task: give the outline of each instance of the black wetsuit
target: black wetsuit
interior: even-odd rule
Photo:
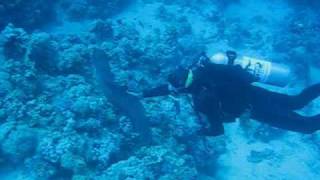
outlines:
[[[255,77],[243,69],[239,66],[225,65],[207,63],[203,66],[199,66],[193,70],[194,78],[192,85],[186,89],[184,89],[179,93],[187,93],[192,95],[195,111],[206,115],[209,121],[210,125],[209,131],[212,136],[220,135],[224,133],[223,123],[233,121],[247,110],[250,110],[253,119],[266,123],[272,126],[288,130],[304,133],[312,133],[320,128],[320,115],[309,117],[301,116],[293,111],[302,108],[314,99],[320,95],[320,83],[306,89],[300,94],[295,96],[291,96],[274,92],[252,85],[252,83],[256,81]],[[144,91],[144,97],[151,97],[167,95],[171,93],[170,89],[168,85],[163,85],[152,89]]]

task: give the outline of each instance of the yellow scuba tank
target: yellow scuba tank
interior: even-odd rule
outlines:
[[[244,69],[255,76],[258,80],[259,82],[263,83],[277,86],[282,87],[286,86],[289,82],[291,77],[291,71],[289,67],[289,66],[282,64],[271,62],[266,60],[245,56],[239,57],[238,58],[236,53],[232,51],[228,51],[227,53],[217,53],[210,57],[210,62],[217,64],[234,65],[239,65]]]

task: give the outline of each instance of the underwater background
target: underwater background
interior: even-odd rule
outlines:
[[[138,91],[155,86],[166,81],[167,74],[180,64],[190,64],[202,52],[210,54],[231,49],[243,54],[289,65],[294,71],[295,76],[286,88],[266,87],[275,91],[292,94],[320,80],[320,45],[320,1],[314,0],[128,0],[0,0],[0,180],[42,180],[47,179],[102,180],[195,180],[228,179],[245,180],[249,179],[316,180],[320,179],[320,134],[304,135],[277,129],[243,117],[235,123],[225,125],[225,135],[218,137],[205,137],[197,134],[200,125],[187,96],[179,97],[180,111],[176,112],[176,101],[169,97],[163,97],[141,100],[142,105],[134,100],[126,99],[124,89]],[[316,100],[300,112],[309,115],[320,113],[320,102]]]

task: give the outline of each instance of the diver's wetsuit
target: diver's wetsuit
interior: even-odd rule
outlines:
[[[301,116],[293,111],[301,108],[320,95],[320,83],[306,89],[300,94],[295,96],[291,96],[270,91],[250,84],[256,81],[255,77],[243,69],[239,66],[223,65],[207,63],[199,67],[193,69],[194,79],[190,87],[181,90],[177,93],[188,93],[192,95],[195,111],[206,115],[210,123],[209,133],[205,134],[213,136],[220,135],[224,133],[223,123],[233,121],[248,109],[250,110],[253,119],[269,124],[272,126],[288,130],[304,133],[312,133],[320,128],[320,115],[309,117]],[[148,97],[163,96],[171,93],[169,85],[163,85],[153,89],[144,91],[143,96]]]

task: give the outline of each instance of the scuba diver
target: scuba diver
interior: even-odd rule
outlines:
[[[316,84],[303,90],[300,94],[293,96],[270,91],[261,87],[253,85],[254,82],[262,82],[277,85],[283,85],[281,78],[290,77],[290,71],[284,67],[267,61],[245,57],[241,59],[237,58],[237,54],[231,50],[226,53],[214,55],[211,59],[204,54],[200,57],[197,63],[188,68],[184,68],[180,67],[168,76],[168,83],[148,90],[144,90],[142,94],[143,98],[148,98],[160,96],[184,94],[191,94],[193,102],[193,107],[196,113],[201,117],[206,117],[207,123],[206,127],[202,122],[203,127],[200,133],[207,136],[216,136],[224,134],[224,130],[223,123],[233,122],[245,112],[249,111],[252,119],[268,124],[274,127],[306,134],[310,134],[320,129],[320,114],[315,116],[310,117],[302,116],[294,111],[302,108],[320,95],[320,84]]]

